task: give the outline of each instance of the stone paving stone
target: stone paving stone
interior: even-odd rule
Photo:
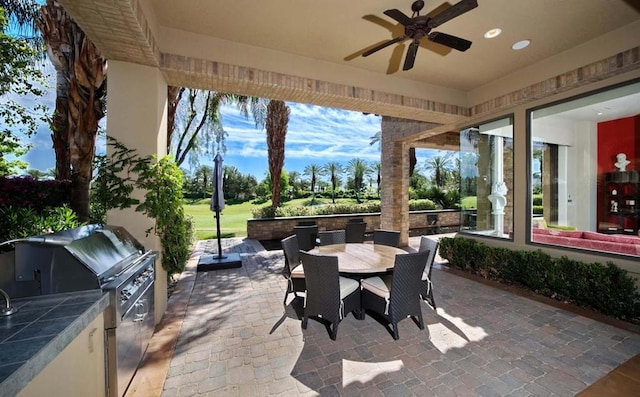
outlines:
[[[426,330],[419,330],[411,320],[399,322],[400,340],[394,341],[385,327],[369,316],[357,321],[349,314],[340,325],[337,341],[331,341],[324,324],[312,319],[306,330],[301,329],[302,299],[289,298],[286,307],[282,304],[286,283],[280,272],[283,262],[282,251],[261,251],[258,245],[244,239],[223,239],[223,249],[241,253],[243,261],[242,268],[197,273],[187,311],[165,381],[163,395],[170,397],[182,395],[241,396],[316,395],[371,396],[389,395],[480,396],[509,395],[517,396],[574,395],[640,351],[640,336],[570,313],[468,280],[434,268],[433,283],[447,287],[434,289],[439,306],[437,312],[423,304]],[[213,240],[197,246],[212,253],[217,249],[217,242]],[[447,334],[444,340],[438,332]]]

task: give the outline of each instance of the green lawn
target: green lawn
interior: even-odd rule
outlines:
[[[226,205],[220,216],[221,233],[222,237],[241,237],[246,236],[246,231],[247,219],[252,218],[251,209],[257,206],[248,201],[240,204]],[[184,204],[185,213],[192,216],[195,222],[196,238],[199,240],[216,238],[216,220],[214,216],[215,213],[209,209],[209,199],[205,199],[192,204]]]
[[[270,202],[259,204],[253,204],[249,201],[239,204],[227,204],[221,214],[220,220],[222,237],[244,237],[247,233],[246,228],[248,219],[252,218],[251,209],[268,205]],[[210,211],[209,206],[209,199],[203,199],[201,200],[188,203],[184,205],[185,213],[192,216],[195,222],[196,238],[200,240],[216,238],[216,221],[214,217],[214,212]],[[305,198],[291,200],[282,204],[288,206],[305,206],[310,204],[311,198]],[[345,203],[356,203],[355,199],[337,199],[336,202]],[[316,199],[317,204],[327,204],[331,203],[331,199]]]

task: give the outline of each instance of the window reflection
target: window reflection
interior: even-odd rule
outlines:
[[[640,177],[640,84],[636,83],[531,111],[530,115],[531,173],[530,177],[532,218],[531,241],[579,249],[601,251],[625,255],[640,256]]]
[[[510,238],[512,229],[513,215],[513,133],[512,122],[510,118],[505,118],[462,130],[460,134],[460,149],[461,209],[463,232],[502,238]]]

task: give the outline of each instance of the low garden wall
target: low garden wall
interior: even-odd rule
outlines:
[[[363,213],[359,214],[345,214],[271,218],[249,219],[247,223],[247,238],[262,240],[276,240],[284,238],[292,234],[295,225],[314,223],[318,225],[319,230],[335,230],[344,229],[349,219],[360,219],[367,223],[366,233],[372,233],[375,229],[380,228],[380,213]],[[440,231],[457,231],[460,227],[460,210],[424,210],[422,211],[410,211],[409,216],[409,229],[421,234],[432,233]],[[438,225],[430,225],[430,220],[437,214]]]

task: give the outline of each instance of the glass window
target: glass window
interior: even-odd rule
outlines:
[[[476,126],[463,129],[460,133],[460,155],[459,162],[461,187],[461,223],[463,232],[478,234],[502,238],[511,238],[513,219],[513,127],[511,118],[504,118]]]
[[[624,255],[640,256],[640,178],[640,83],[635,83],[530,111],[530,175],[532,219],[531,242]]]

